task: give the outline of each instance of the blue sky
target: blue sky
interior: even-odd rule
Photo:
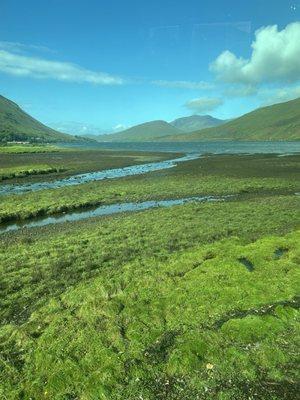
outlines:
[[[146,1],[122,0],[99,1],[91,0],[18,0],[2,0],[0,6],[1,23],[0,28],[0,76],[1,94],[15,101],[36,118],[55,127],[66,127],[70,130],[105,131],[120,126],[128,126],[154,119],[169,120],[194,113],[209,114],[222,118],[233,118],[259,106],[300,96],[300,36],[300,0],[209,0],[159,0]]]

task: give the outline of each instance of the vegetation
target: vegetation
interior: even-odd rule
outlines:
[[[142,201],[154,199],[162,199],[202,195],[225,195],[240,194],[244,196],[260,193],[270,194],[287,193],[293,193],[300,191],[298,175],[300,156],[294,156],[278,158],[277,156],[212,156],[179,165],[176,169],[120,179],[95,182],[56,189],[50,189],[24,194],[21,198],[18,194],[7,197],[3,197],[0,209],[0,221],[5,222],[26,219],[37,216],[48,215],[79,209],[85,207],[131,201]]]
[[[98,141],[118,141],[122,142],[133,141],[152,141],[156,140],[175,141],[220,140],[300,140],[300,98],[288,102],[261,108],[228,122],[219,120],[209,116],[195,116],[180,118],[170,123],[163,121],[153,121],[141,124],[115,134],[97,136]],[[60,133],[42,124],[24,112],[18,105],[0,95],[0,142],[4,143],[18,141],[22,142],[43,143],[93,141],[92,139]]]
[[[0,148],[0,152],[6,150],[7,152],[2,153],[0,159],[0,173],[7,175],[9,171],[10,179],[16,178],[9,183],[18,182],[19,172],[31,169],[37,170],[34,174],[28,174],[23,177],[22,182],[36,180],[34,181],[44,180],[45,176],[39,176],[44,172],[38,173],[43,168],[53,168],[50,179],[57,179],[76,174],[95,171],[112,168],[116,168],[149,162],[163,160],[169,158],[176,157],[176,154],[164,153],[159,154],[149,153],[142,153],[129,151],[125,152],[98,150],[100,149],[89,150],[69,148],[65,148],[54,146],[7,146]]]
[[[217,127],[209,128],[194,132],[190,134],[177,135],[172,137],[167,137],[163,139],[167,141],[171,140],[176,141],[219,140],[300,140],[300,97],[298,99],[283,103],[261,108],[228,122],[225,124]]]
[[[51,145],[44,145],[24,144],[16,144],[12,145],[4,145],[0,146],[0,154],[12,154],[33,153],[41,153],[56,152],[61,150],[62,149],[57,146]],[[12,160],[13,161],[14,160],[10,158],[10,160]]]
[[[147,399],[204,399],[292,398],[295,379],[297,313],[294,300],[299,282],[297,263],[299,259],[299,235],[294,233],[283,236],[296,225],[297,197],[285,197],[274,200],[180,206],[172,209],[154,210],[145,213],[65,226],[58,232],[55,228],[4,239],[1,251],[1,319],[4,323],[1,330],[2,376],[2,393],[8,398],[57,399],[72,398],[135,399],[141,397]],[[254,271],[250,273],[240,261],[243,256],[254,264]],[[276,256],[278,249],[284,249],[280,258]],[[273,398],[262,396],[274,392]]]
[[[22,178],[33,175],[42,175],[47,174],[64,172],[66,168],[60,167],[52,167],[48,165],[28,165],[30,166],[26,166],[14,168],[0,168],[0,181],[9,180],[9,179],[18,178]]]
[[[21,141],[26,141],[36,143],[61,142],[73,142],[85,140],[81,138],[58,132],[44,125],[26,113],[15,103],[0,95],[0,142]]]
[[[94,196],[107,202],[132,198],[137,200],[158,196],[186,196],[194,192],[241,193],[234,201],[215,203],[192,203],[167,209],[161,208],[130,214],[124,214],[21,231],[0,236],[0,398],[7,400],[99,400],[293,400],[297,398],[299,377],[297,362],[299,344],[299,326],[300,198],[294,194],[299,188],[299,156],[257,156],[212,156],[182,164],[175,168],[142,176],[78,186],[55,191],[44,191],[13,197],[1,198],[1,209],[14,204],[17,211],[29,210],[30,203],[65,205],[74,197],[78,203]]]

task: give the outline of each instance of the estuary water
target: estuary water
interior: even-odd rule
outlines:
[[[52,189],[83,184],[94,181],[99,181],[107,179],[112,179],[143,174],[146,173],[175,167],[179,163],[199,158],[199,154],[192,153],[184,156],[173,159],[162,161],[143,164],[120,168],[110,169],[88,173],[74,175],[70,177],[48,182],[49,181],[20,184],[12,184],[0,185],[0,196],[15,194],[21,194],[46,189]]]
[[[185,156],[174,159],[119,168],[74,175],[70,177],[49,182],[48,181],[23,184],[8,184],[0,185],[0,196],[14,194],[19,194],[46,189],[52,189],[61,187],[78,185],[94,181],[99,181],[107,179],[112,179],[143,174],[156,171],[175,167],[179,163],[199,158],[203,154],[277,154],[281,156],[297,153],[300,153],[300,141],[296,142],[230,142],[175,142],[169,143],[165,142],[115,143],[111,143],[105,142],[88,145],[84,145],[84,149],[95,149],[128,150],[158,152],[173,152],[186,153]],[[74,147],[82,148],[82,146],[71,146]]]
[[[102,142],[87,145],[91,148],[100,148],[114,150],[130,150],[139,151],[162,152],[196,153],[201,154],[257,154],[261,153],[272,154],[287,154],[300,153],[300,140],[298,141],[278,141],[274,142],[270,141],[252,141],[254,142],[229,141],[177,142],[128,142],[124,143],[116,142]]]

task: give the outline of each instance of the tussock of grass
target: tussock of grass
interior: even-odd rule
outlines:
[[[54,173],[64,172],[66,169],[63,167],[54,167],[47,165],[28,165],[28,166],[5,168],[0,168],[0,181],[2,181],[15,178],[24,178],[28,176],[35,175],[42,175]]]

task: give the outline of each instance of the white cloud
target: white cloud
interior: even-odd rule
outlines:
[[[197,82],[195,81],[176,81],[158,80],[154,80],[156,81],[152,81],[152,84],[163,87],[172,88],[193,89],[208,90],[213,88],[214,86],[213,84],[208,82],[202,81]]]
[[[186,107],[192,111],[198,113],[202,113],[211,111],[223,104],[223,103],[222,99],[218,98],[198,98],[189,101],[185,103],[185,107]]]
[[[124,82],[121,78],[112,76],[101,72],[96,72],[85,69],[77,65],[65,62],[51,61],[45,59],[17,54],[4,50],[0,50],[0,71],[12,75],[22,77],[31,77],[41,79],[54,79],[67,82],[90,83],[98,85],[118,85],[124,83]]]
[[[282,81],[291,82],[295,82],[300,79],[300,22],[296,22],[288,25],[283,30],[279,31],[277,25],[264,27],[255,32],[255,39],[252,45],[252,53],[250,59],[239,58],[231,52],[226,50],[211,64],[210,68],[217,76],[221,80],[227,82],[236,82],[248,84],[252,84],[266,82],[278,82]]]
[[[39,45],[30,45],[18,42],[0,41],[0,49],[2,49],[10,51],[17,53],[23,53],[29,50],[39,51],[43,52],[54,53],[56,52],[54,51],[49,48],[45,46]]]

